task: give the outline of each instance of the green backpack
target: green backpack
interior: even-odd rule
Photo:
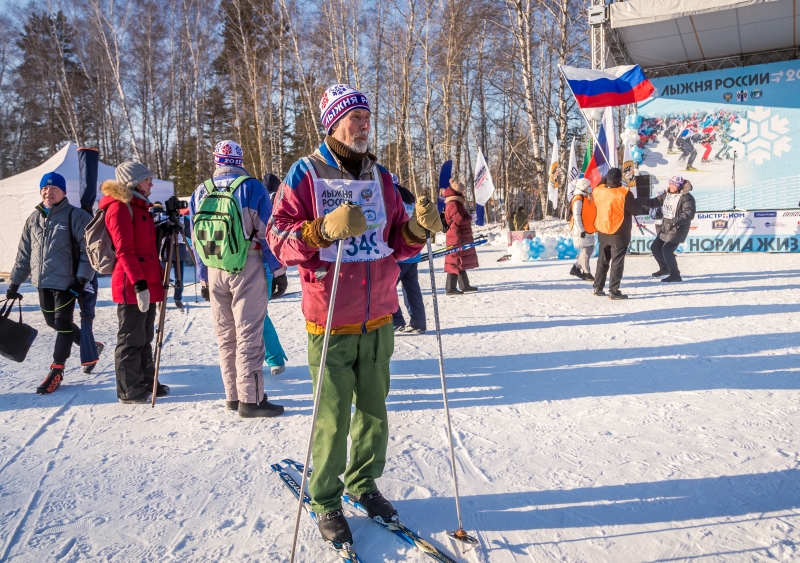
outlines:
[[[219,269],[234,274],[243,272],[250,244],[255,234],[254,230],[249,239],[245,239],[243,230],[242,211],[239,203],[233,194],[243,182],[252,177],[244,175],[238,177],[226,188],[217,188],[210,179],[204,182],[208,194],[200,202],[199,208],[193,218],[194,224],[193,228],[195,247],[202,261],[207,267]]]

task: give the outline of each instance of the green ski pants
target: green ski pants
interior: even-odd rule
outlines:
[[[350,493],[359,495],[376,490],[375,480],[381,476],[385,465],[388,440],[388,423],[386,400],[390,385],[389,364],[394,345],[393,325],[389,323],[371,332],[354,335],[331,335],[330,340],[312,450],[313,472],[308,488],[312,501],[312,508],[318,514],[341,508],[341,496],[346,485]],[[308,347],[309,367],[315,393],[324,336],[309,334]],[[347,442],[348,432],[352,440],[349,465],[347,461]],[[351,418],[351,407],[354,403],[355,411]],[[344,483],[338,477],[344,473]]]

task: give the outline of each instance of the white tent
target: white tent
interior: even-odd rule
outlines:
[[[15,260],[19,241],[24,224],[27,218],[41,200],[39,192],[39,182],[45,173],[56,171],[66,179],[68,200],[74,205],[80,206],[79,185],[79,168],[77,146],[70,142],[44,163],[32,169],[6,179],[0,180],[0,259],[0,272],[10,272]],[[154,179],[150,201],[164,201],[174,193],[173,182]],[[99,188],[103,181],[114,178],[115,168],[100,162],[98,166],[98,201],[102,195]]]

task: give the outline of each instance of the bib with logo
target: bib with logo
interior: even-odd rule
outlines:
[[[662,205],[662,211],[664,218],[669,219],[673,219],[677,210],[677,206],[682,194],[678,193],[673,194],[668,192]]]
[[[314,194],[317,217],[323,217],[338,207],[342,202],[349,201],[360,206],[367,222],[367,229],[362,235],[344,240],[343,262],[360,262],[377,260],[393,254],[393,249],[389,247],[384,238],[384,232],[387,221],[384,200],[380,181],[374,180],[321,179],[309,158],[303,158],[314,179]],[[337,247],[333,244],[330,248],[320,248],[320,259],[329,262],[336,262]],[[372,174],[373,178],[379,178],[378,166],[374,166]]]

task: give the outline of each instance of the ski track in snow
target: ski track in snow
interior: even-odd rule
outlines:
[[[569,262],[496,263],[506,248],[488,245],[478,248],[482,268],[470,273],[478,294],[439,298],[464,528],[480,538],[487,562],[545,562],[800,561],[800,435],[798,431],[800,351],[800,256],[794,254],[680,255],[685,284],[663,285],[648,275],[657,267],[650,256],[628,256],[622,289],[632,297],[623,303],[593,297],[589,284],[569,277]],[[49,365],[54,337],[39,313],[33,288],[25,286],[24,317],[41,332],[24,364],[0,362],[0,562],[84,561],[287,562],[296,502],[269,468],[270,463],[304,454],[311,411],[311,390],[299,293],[271,303],[270,312],[290,361],[285,374],[266,377],[267,394],[288,409],[278,420],[243,420],[226,410],[208,304],[187,295],[185,314],[169,307],[160,378],[173,392],[155,405],[120,405],[114,396],[113,353],[117,320],[107,280],[102,281],[95,328],[107,349],[92,375],[80,372],[75,348],[61,389],[48,397],[33,394]],[[453,555],[446,531],[457,527],[426,263],[419,268],[430,328],[426,336],[397,335],[388,402],[391,432],[387,464],[379,487],[396,505],[406,525]],[[347,508],[358,551],[365,563],[432,560]],[[323,544],[308,516],[302,517],[297,561],[334,563],[340,559]],[[297,274],[291,272],[289,292],[298,290]]]

